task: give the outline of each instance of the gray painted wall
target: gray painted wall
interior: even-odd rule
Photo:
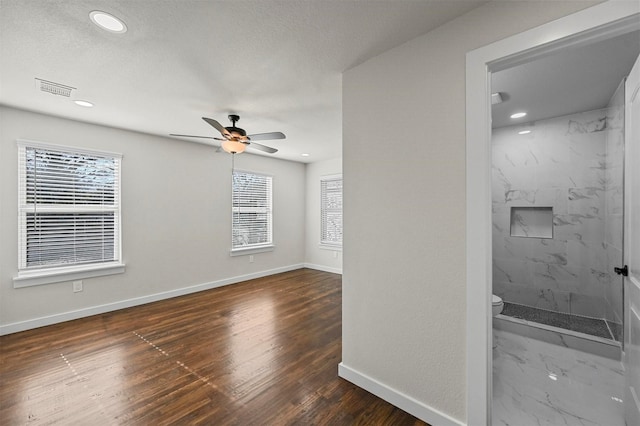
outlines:
[[[598,2],[563,1],[545,2],[500,2],[484,5],[455,20],[346,72],[343,78],[343,151],[345,228],[343,279],[343,365],[369,379],[393,394],[461,423],[465,421],[466,364],[465,187],[465,54],[469,51],[585,8]]]
[[[249,263],[248,256],[230,257],[231,219],[230,208],[231,188],[231,157],[208,146],[68,120],[0,106],[0,245],[0,326],[10,329],[17,324],[44,318],[54,319],[70,313],[81,316],[98,307],[115,306],[156,297],[165,297],[208,283],[223,283],[249,276],[302,266],[304,262],[305,240],[305,164],[246,154],[236,156],[236,168],[273,175],[274,228],[275,251],[255,254],[253,263]],[[72,293],[72,282],[66,282],[14,289],[12,279],[17,273],[17,142],[18,138],[122,153],[122,231],[123,259],[126,264],[126,273],[84,280],[84,292]]]

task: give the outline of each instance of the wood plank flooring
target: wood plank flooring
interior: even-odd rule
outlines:
[[[294,271],[150,304],[0,337],[0,424],[5,425],[196,425],[425,425],[421,421],[337,376],[337,366],[341,358],[341,276],[307,269]]]

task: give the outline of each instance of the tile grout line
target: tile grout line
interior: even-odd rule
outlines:
[[[610,335],[612,340],[617,341],[617,340],[614,335],[609,325],[608,321],[604,320],[606,326],[608,331],[609,331]]]

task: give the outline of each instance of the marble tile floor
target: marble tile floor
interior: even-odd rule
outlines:
[[[497,345],[493,352],[493,385],[492,424],[503,426],[554,426],[558,425],[603,426],[625,426],[623,402],[624,388],[624,378],[621,362],[565,347],[517,335],[506,331],[493,329]]]
[[[583,333],[590,335],[618,341],[619,331],[615,323],[609,323],[609,327],[604,320],[556,312],[505,302],[502,314],[508,316],[538,323],[552,326]],[[612,325],[614,329],[609,329]]]

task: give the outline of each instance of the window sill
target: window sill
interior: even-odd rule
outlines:
[[[121,263],[109,263],[107,264],[78,266],[50,269],[52,270],[24,271],[19,272],[17,277],[13,277],[13,287],[18,288],[34,286],[95,277],[124,273],[125,269],[125,265]]]
[[[276,247],[273,245],[267,245],[269,246],[252,247],[246,248],[232,249],[230,252],[230,256],[234,257],[237,256],[249,255],[253,254],[273,251]]]
[[[338,251],[342,252],[342,245],[338,245],[326,244],[320,243],[319,246],[320,249]]]

